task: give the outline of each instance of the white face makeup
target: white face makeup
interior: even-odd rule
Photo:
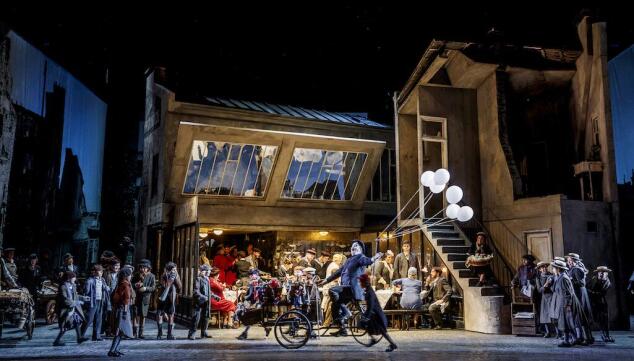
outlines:
[[[358,243],[354,243],[351,247],[351,255],[354,256],[362,253],[362,251],[361,247]]]

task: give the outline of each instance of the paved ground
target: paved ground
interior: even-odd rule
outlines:
[[[153,325],[147,332],[148,340],[123,340],[121,350],[126,354],[120,359],[151,360],[185,360],[189,359],[212,360],[267,360],[284,361],[335,360],[339,361],[356,360],[470,360],[520,360],[525,361],[570,360],[634,360],[634,332],[615,332],[616,343],[607,345],[599,342],[592,346],[567,349],[558,348],[554,340],[535,337],[525,337],[489,335],[453,330],[433,331],[429,330],[397,331],[391,332],[400,348],[392,353],[383,352],[387,344],[383,341],[371,348],[366,348],[356,343],[351,337],[345,338],[324,337],[318,340],[311,340],[302,350],[286,350],[278,345],[273,335],[265,339],[263,330],[257,327],[252,328],[251,341],[239,341],[235,339],[241,330],[225,330],[211,329],[214,339],[190,341],[186,339],[186,330],[180,325],[176,332],[177,340],[169,342],[153,340],[156,331]],[[34,339],[29,341],[22,338],[23,333],[7,327],[0,343],[0,359],[21,360],[86,360],[109,359],[106,354],[110,345],[110,340],[99,342],[88,341],[81,345],[75,344],[74,333],[69,332],[64,338],[67,347],[53,347],[52,343],[57,333],[56,326],[38,325]]]

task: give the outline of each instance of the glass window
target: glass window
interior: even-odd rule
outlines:
[[[443,123],[438,121],[427,121],[425,120],[422,122],[423,126],[423,136],[444,138],[443,129]]]
[[[247,144],[237,144],[218,141],[194,141],[183,189],[183,194],[194,194],[216,196],[259,197],[263,196],[270,176],[277,149],[276,146],[253,145]]]
[[[366,197],[366,201],[383,202],[396,202],[396,159],[394,150],[386,148],[383,152],[376,171],[373,178],[370,188]]]
[[[326,200],[351,200],[360,174],[368,154],[342,151],[331,151],[319,149],[296,148],[293,153],[293,157],[291,161],[281,196],[283,198],[296,198]]]

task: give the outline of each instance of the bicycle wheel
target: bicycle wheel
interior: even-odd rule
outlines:
[[[303,313],[296,310],[291,310],[278,317],[274,326],[274,332],[277,342],[283,347],[289,349],[297,349],[302,347],[306,344],[312,333],[312,326],[307,317]]]
[[[383,335],[370,335],[365,328],[361,327],[361,318],[363,314],[358,311],[354,313],[349,322],[349,328],[354,339],[360,344],[367,347],[371,347],[377,343],[382,339]]]

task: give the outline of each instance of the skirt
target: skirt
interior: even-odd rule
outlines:
[[[117,329],[127,337],[133,337],[131,317],[130,306],[121,306],[116,309],[115,317],[117,324]]]

